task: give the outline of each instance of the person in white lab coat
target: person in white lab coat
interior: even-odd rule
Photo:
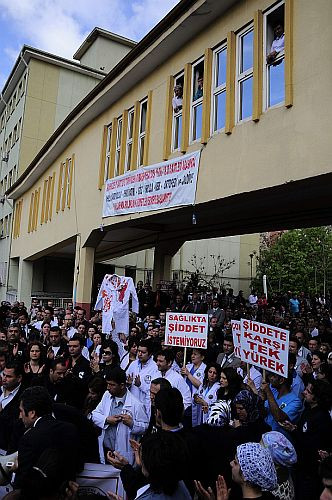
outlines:
[[[171,385],[179,390],[182,396],[185,409],[191,406],[192,402],[191,394],[188,386],[183,377],[172,368],[172,366],[174,359],[174,355],[172,351],[167,349],[157,353],[155,358],[157,365],[162,377],[164,377],[169,381]]]
[[[195,426],[207,422],[209,410],[211,406],[217,399],[217,392],[220,387],[220,382],[221,368],[219,364],[213,362],[208,364],[205,370],[203,383],[202,384],[194,395],[192,411],[192,425]]]
[[[190,390],[192,398],[202,384],[203,383],[206,364],[203,362],[204,358],[205,351],[201,349],[192,349],[191,360],[192,362],[188,364],[181,369],[181,373],[185,378]],[[190,407],[185,410],[184,423],[185,427],[193,424],[192,419],[192,407]]]
[[[105,454],[109,451],[113,452],[116,451],[126,458],[131,465],[134,461],[134,454],[128,439],[133,439],[137,440],[146,430],[149,423],[149,419],[143,404],[134,397],[126,388],[126,373],[120,368],[116,367],[109,372],[106,379],[107,385],[107,390],[104,394],[101,401],[92,413],[92,420],[96,426],[102,429],[102,432],[98,439],[99,445],[100,459],[101,463],[105,463]]]
[[[138,359],[130,364],[126,371],[127,377],[127,385],[130,391],[137,399],[143,403],[149,416],[151,411],[150,404],[150,388],[151,382],[154,378],[158,378],[160,375],[157,365],[153,359],[153,343],[149,340],[140,340],[137,353],[138,355]]]

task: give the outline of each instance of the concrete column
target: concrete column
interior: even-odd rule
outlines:
[[[76,246],[75,265],[73,289],[73,300],[74,304],[81,307],[86,310],[87,318],[90,318],[91,310],[91,299],[93,278],[94,264],[95,248],[91,247],[80,247],[78,239]]]
[[[155,246],[154,255],[153,280],[153,287],[155,288],[158,283],[162,280],[166,280],[167,281],[171,279],[171,268],[172,258],[183,244],[184,242],[183,240],[177,241],[165,242],[160,243]]]
[[[18,277],[17,301],[24,301],[25,305],[29,308],[31,301],[32,288],[33,268],[33,262],[20,258],[19,262]]]

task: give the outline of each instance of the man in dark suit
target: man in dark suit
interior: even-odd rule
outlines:
[[[234,346],[233,339],[232,335],[226,335],[223,342],[223,353],[219,354],[216,362],[221,365],[222,368],[232,368],[236,369],[236,368],[240,367],[241,362],[240,358],[236,357],[234,351]]]
[[[222,328],[224,323],[225,317],[225,312],[222,308],[221,310],[219,302],[217,299],[213,299],[212,304],[212,308],[207,311],[208,316],[209,314],[209,319],[213,318],[211,317],[216,317],[217,319],[217,326],[221,328]]]
[[[45,475],[49,475],[45,470],[49,465],[50,458],[54,468],[52,488],[60,486],[63,481],[75,479],[76,473],[79,469],[79,459],[77,451],[79,447],[78,433],[74,425],[57,420],[52,415],[52,400],[44,387],[30,387],[23,392],[20,398],[20,417],[24,424],[26,431],[20,440],[18,448],[18,465],[14,482],[14,489],[19,489],[31,494],[31,484],[32,480],[39,486],[46,486]]]
[[[88,383],[92,377],[92,373],[89,361],[82,355],[82,350],[84,345],[84,341],[79,335],[75,334],[68,342],[69,357],[67,367],[66,377],[71,384],[71,389],[70,394],[67,394],[66,399],[67,403],[79,409],[82,409],[85,398],[88,392]],[[67,399],[70,397],[71,395],[71,399]]]
[[[3,453],[8,451],[9,443],[13,429],[14,424],[19,415],[19,405],[20,397],[23,391],[22,380],[23,373],[21,364],[11,362],[7,362],[2,375],[2,392],[0,396],[0,448]]]

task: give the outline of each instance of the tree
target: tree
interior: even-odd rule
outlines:
[[[315,293],[321,291],[325,294],[327,285],[328,272],[332,263],[332,235],[331,227],[319,227],[304,229],[292,230],[282,233],[271,246],[265,246],[261,250],[257,268],[257,276],[253,286],[258,289],[262,289],[262,276],[266,274],[270,288],[274,291],[280,291],[285,292],[289,290],[295,292],[306,291],[304,292]]]
[[[229,283],[224,282],[224,272],[232,267],[235,263],[235,259],[228,261],[220,255],[216,255],[212,254],[210,256],[212,263],[212,275],[207,274],[206,265],[206,256],[198,257],[194,254],[191,259],[190,264],[193,270],[187,270],[186,273],[190,275],[189,282],[195,290],[199,285],[204,285],[210,288],[214,286],[229,286]]]

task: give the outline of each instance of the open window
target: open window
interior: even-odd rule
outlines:
[[[213,101],[212,104],[212,133],[219,131],[225,128],[226,104],[226,78],[227,56],[227,46],[225,44],[215,50],[213,58],[213,88],[212,97]]]
[[[119,174],[119,166],[121,147],[122,127],[123,122],[122,117],[119,117],[117,121],[116,142],[115,156],[114,173],[114,177],[118,176]]]
[[[176,151],[180,149],[181,144],[182,128],[182,108],[183,98],[184,78],[184,74],[182,73],[174,78],[174,93],[172,101],[172,111],[173,115],[172,124],[172,151]]]
[[[139,127],[138,150],[138,167],[139,167],[143,166],[144,158],[145,141],[146,133],[146,129],[147,107],[147,99],[146,99],[140,103],[140,116]]]
[[[284,73],[285,69],[284,34],[284,2],[280,2],[264,14],[264,75],[264,83],[265,109],[283,103],[285,98],[285,78]]]
[[[200,139],[202,134],[202,123],[203,101],[203,94],[204,64],[204,59],[200,59],[197,63],[193,64],[192,69],[192,81],[191,104],[191,128],[190,141],[192,142],[196,141]]]
[[[239,122],[251,118],[253,106],[253,47],[254,37],[253,26],[251,25],[237,35],[237,115],[237,121]]]
[[[128,112],[128,119],[127,132],[126,147],[125,166],[124,171],[126,172],[130,170],[132,152],[133,140],[134,115],[134,108],[131,108]]]

